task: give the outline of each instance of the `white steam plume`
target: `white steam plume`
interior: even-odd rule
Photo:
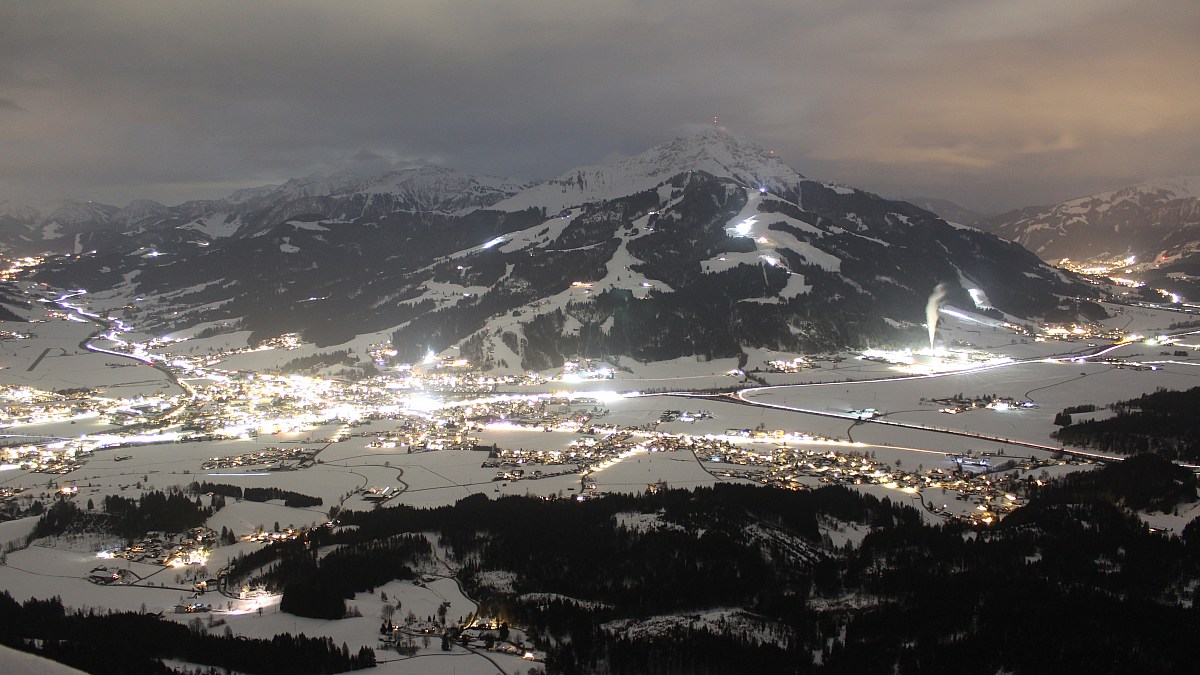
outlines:
[[[938,282],[927,302],[926,309],[926,316],[930,350],[934,350],[934,345],[938,315],[938,309],[941,302],[946,297],[946,285]]]

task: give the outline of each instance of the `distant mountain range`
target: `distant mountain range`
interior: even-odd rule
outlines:
[[[45,252],[73,253],[95,248],[111,248],[148,233],[176,231],[175,236],[191,236],[196,241],[211,241],[232,236],[251,236],[297,215],[318,213],[331,220],[360,221],[397,213],[463,214],[492,205],[527,188],[529,184],[498,177],[469,174],[441,167],[417,167],[364,177],[351,172],[289,180],[281,185],[241,189],[222,199],[193,201],[171,207],[149,200],[136,200],[124,208],[89,202],[65,202],[32,206],[0,201],[0,246],[14,255]]]
[[[77,255],[50,260],[37,277],[58,287],[105,289],[130,300],[129,321],[164,332],[190,327],[252,330],[257,338],[297,331],[321,345],[341,344],[358,334],[385,332],[405,359],[456,347],[480,364],[512,369],[559,366],[565,357],[625,355],[644,360],[737,355],[746,346],[798,351],[917,341],[927,299],[938,284],[946,284],[949,304],[1031,318],[1055,310],[1061,298],[1090,293],[1089,288],[1013,243],[945,220],[919,207],[839,185],[810,181],[758,146],[711,129],[674,140],[613,164],[578,168],[536,186],[438,168],[411,169],[365,178],[349,176],[316,177],[236,192],[225,199],[166,206],[140,201],[124,209],[87,205],[75,221],[46,212],[13,214],[7,223],[23,223],[19,244],[54,243]],[[981,289],[987,301],[977,308],[968,289]]]
[[[962,206],[948,199],[933,197],[901,197],[901,199],[937,215],[951,222],[968,225],[975,223],[988,217],[987,214]]]
[[[1155,180],[1111,191],[1074,199],[1049,207],[1031,207],[976,222],[976,226],[1023,245],[1047,260],[1056,262],[1063,258],[1081,261],[1119,260],[1132,257],[1139,263],[1179,264],[1200,262],[1200,176]]]
[[[74,241],[77,235],[118,227],[123,210],[118,207],[90,202],[67,201],[56,203],[23,204],[0,199],[0,252],[16,255],[35,254],[45,252],[72,252]]]

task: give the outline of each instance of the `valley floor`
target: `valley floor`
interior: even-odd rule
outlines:
[[[198,368],[175,366],[165,352],[187,357],[189,342],[154,346],[160,368],[121,355],[88,350],[89,343],[125,348],[112,339],[91,341],[98,328],[70,311],[44,304],[37,323],[3,325],[28,337],[0,340],[0,380],[11,412],[28,404],[30,390],[76,390],[38,413],[7,425],[0,489],[13,512],[27,512],[35,500],[49,505],[66,489],[79,507],[115,495],[135,498],[151,490],[186,489],[193,481],[279,488],[321,499],[320,507],[291,508],[281,502],[230,501],[207,521],[209,529],[233,531],[239,543],[212,548],[204,569],[97,557],[123,543],[113,537],[67,535],[27,542],[37,517],[27,516],[0,524],[0,540],[5,548],[0,585],[18,600],[59,596],[68,607],[158,612],[185,623],[195,615],[174,613],[177,606],[198,600],[213,605],[211,615],[236,635],[266,637],[283,632],[327,635],[351,648],[379,646],[380,593],[360,594],[350,602],[363,616],[325,622],[278,612],[278,596],[193,596],[192,583],[261,545],[239,539],[257,531],[318,526],[330,519],[331,508],[370,509],[370,488],[392,489],[387,504],[440,507],[472,494],[586,498],[605,493],[641,493],[654,486],[694,487],[726,482],[768,483],[797,488],[835,482],[920,507],[929,523],[993,512],[999,517],[1015,501],[999,492],[984,494],[973,479],[1006,465],[1016,480],[1054,476],[1091,467],[1090,459],[1064,456],[1051,436],[1057,412],[1086,403],[1098,408],[1077,418],[1103,417],[1106,404],[1162,389],[1186,389],[1200,384],[1200,359],[1174,355],[1177,350],[1195,354],[1197,337],[1181,336],[1169,348],[1131,341],[1093,358],[1070,358],[1101,350],[1084,342],[1026,341],[1003,331],[946,319],[940,334],[947,343],[965,343],[1005,360],[989,367],[932,375],[906,375],[891,364],[842,355],[794,374],[765,372],[767,361],[793,356],[754,351],[747,367],[765,386],[728,373],[737,367],[735,360],[646,364],[623,362],[612,379],[503,386],[496,392],[447,396],[408,390],[394,391],[385,415],[366,415],[370,403],[342,416],[294,408],[269,427],[270,401],[266,394],[235,403],[254,431],[204,440],[181,438],[182,415],[170,408],[203,386],[229,378],[232,370],[266,371],[314,350],[310,346],[234,354]],[[532,664],[516,656],[417,641],[417,655],[404,658],[379,650],[380,669],[393,673],[522,672]],[[435,570],[429,583],[392,582],[380,590],[422,618],[447,601],[451,620],[477,611],[446,570]],[[1179,317],[1170,312],[1128,307],[1110,321],[1126,331],[1154,337]],[[116,418],[152,401],[159,419],[136,443]],[[954,396],[1011,398],[1028,406],[941,412]],[[433,434],[452,418],[468,439],[441,450],[402,434]],[[100,564],[130,570],[133,583],[101,585],[87,579]],[[245,459],[281,447],[309,458],[300,465]],[[48,473],[29,458],[28,447],[37,455],[60,453],[64,472]],[[863,462],[860,475],[830,471],[827,459]],[[469,424],[462,411],[473,406],[498,411],[487,421]],[[741,387],[740,398],[695,394],[696,390]],[[1158,516],[1153,524],[1180,529],[1187,518]],[[852,530],[829,533],[850,546],[863,535]],[[795,470],[781,474],[773,465],[785,458]],[[84,411],[70,401],[75,395],[89,399]],[[213,465],[214,458],[243,458],[227,465]]]

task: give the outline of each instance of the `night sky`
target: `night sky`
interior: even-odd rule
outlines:
[[[7,0],[0,4],[0,200],[92,199],[120,205],[142,196],[168,203],[223,196],[234,189],[346,168],[369,170],[428,163],[531,180],[632,154],[719,118],[732,133],[772,149],[803,174],[895,196],[938,196],[990,211],[1054,202],[1155,177],[1200,174],[1200,3],[1195,0],[684,0],[539,0],[211,1],[206,2]]]

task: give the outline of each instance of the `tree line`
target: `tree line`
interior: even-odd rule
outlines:
[[[210,483],[205,481],[191,484],[188,489],[194,494],[212,494],[255,502],[264,502],[278,499],[283,500],[285,506],[296,508],[306,508],[323,506],[323,498],[308,495],[271,486],[263,487],[243,487],[235,485],[218,483]]]
[[[68,611],[57,597],[46,600],[31,599],[19,604],[7,591],[0,593],[0,643],[15,649],[30,651],[96,675],[165,674],[176,672],[163,663],[163,659],[174,659],[238,672],[287,675],[294,673],[338,673],[375,666],[375,651],[365,647],[352,654],[344,642],[339,648],[329,637],[319,638],[284,633],[268,639],[235,637],[230,634],[212,635],[154,615],[132,612]]]
[[[35,526],[31,536],[35,538],[58,535],[69,532],[110,532],[131,540],[151,531],[180,532],[202,525],[213,512],[211,508],[203,506],[198,496],[194,501],[178,491],[169,492],[153,491],[144,494],[135,500],[117,495],[107,495],[102,502],[103,514],[90,509],[84,511],[72,500],[62,497],[48,508]]]
[[[1194,463],[1200,462],[1200,418],[1194,412],[1200,408],[1200,386],[1184,391],[1159,391],[1133,399],[1115,403],[1111,406],[1116,415],[1106,419],[1072,423],[1066,410],[1055,423],[1067,423],[1052,435],[1062,443],[1110,453],[1125,454],[1152,453],[1170,460]]]

